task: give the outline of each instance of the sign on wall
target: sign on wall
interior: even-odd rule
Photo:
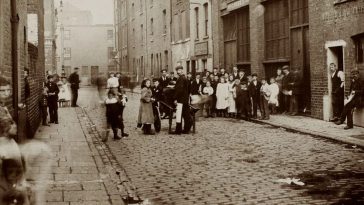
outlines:
[[[203,55],[208,55],[208,42],[206,41],[207,42],[203,42],[197,43],[195,45],[195,54],[196,56]]]
[[[239,1],[235,1],[227,4],[227,11],[232,11],[248,5],[249,5],[249,0],[237,0]]]

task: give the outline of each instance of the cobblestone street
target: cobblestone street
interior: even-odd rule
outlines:
[[[136,123],[139,107],[139,96],[129,94],[130,100],[124,113],[125,124],[130,137],[121,141],[111,141],[107,143],[110,150],[124,169],[128,177],[137,189],[137,194],[143,199],[148,200],[156,204],[285,204],[364,204],[364,154],[363,150],[351,145],[342,144],[316,137],[295,133],[265,125],[223,118],[201,119],[197,122],[197,134],[177,136],[167,134],[167,121],[163,121],[161,134],[153,136],[145,136],[136,127]],[[97,92],[94,88],[81,88],[80,93],[80,105],[86,108],[88,114],[100,132],[104,129],[105,113],[98,101]],[[298,178],[306,185],[300,186],[277,182],[277,180],[286,178]]]

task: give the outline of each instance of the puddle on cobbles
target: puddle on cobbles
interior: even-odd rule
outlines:
[[[313,199],[326,200],[332,204],[338,205],[345,204],[353,205],[360,204],[364,204],[364,171],[357,171],[346,170],[342,171],[336,171],[314,172],[305,172],[300,174],[296,177],[306,184],[304,186],[290,185],[282,185],[282,187],[290,187],[296,190],[300,190],[305,191],[301,194],[304,196],[311,196]]]

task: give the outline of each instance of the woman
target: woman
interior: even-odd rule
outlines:
[[[143,126],[143,130],[144,134],[149,135],[153,135],[152,129],[151,126],[154,122],[153,106],[152,105],[153,102],[152,97],[151,82],[148,78],[142,82],[141,89],[142,87],[141,93],[140,106],[139,111],[138,124],[142,124]]]
[[[216,90],[216,97],[217,101],[216,102],[216,108],[219,116],[224,117],[228,116],[227,115],[227,109],[229,105],[228,101],[229,95],[229,90],[228,85],[225,81],[225,77],[220,77],[220,83],[218,83]]]
[[[282,68],[278,68],[277,71],[277,78],[276,76],[275,81],[278,86],[279,90],[278,98],[279,104],[278,102],[279,106],[279,110],[280,112],[284,112],[284,96],[282,92],[282,81],[284,77],[284,75],[282,71]]]
[[[59,98],[60,106],[62,107],[64,106],[63,102],[64,103],[68,106],[71,99],[71,94],[69,86],[69,83],[68,83],[66,78],[64,77],[63,77],[60,79],[62,80],[57,83],[59,87],[60,93],[58,94]]]
[[[235,86],[235,80],[233,75],[231,75],[229,76],[229,80],[228,87],[229,95],[228,104],[229,102],[228,112],[230,117],[235,117],[237,111],[236,108],[236,103],[234,98]]]

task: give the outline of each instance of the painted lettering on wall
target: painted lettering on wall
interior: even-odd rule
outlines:
[[[349,7],[338,10],[331,12],[326,12],[322,14],[322,17],[323,21],[331,21],[348,18],[353,16],[357,16],[363,14],[364,14],[364,5],[359,6]]]

